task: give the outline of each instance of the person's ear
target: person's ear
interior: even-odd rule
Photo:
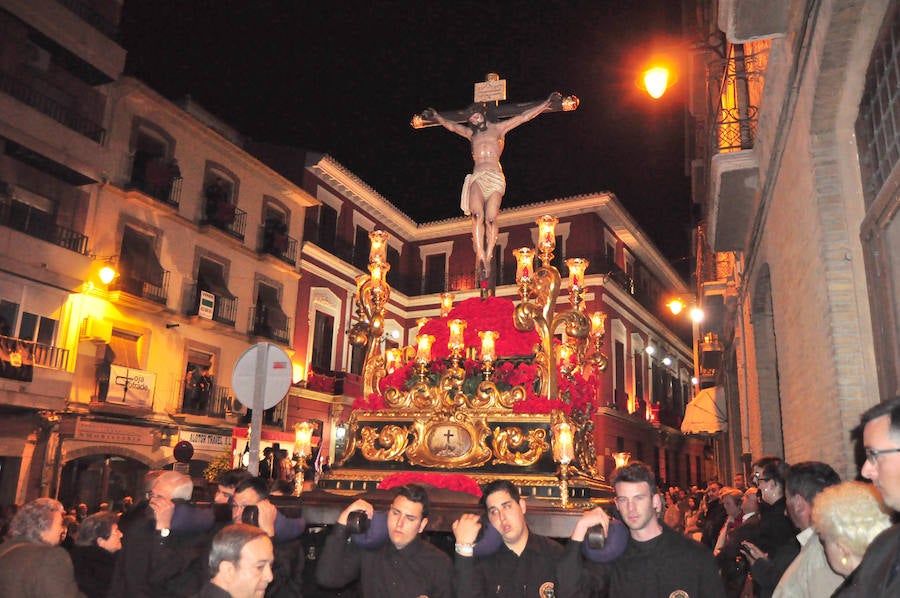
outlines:
[[[657,492],[655,495],[654,493],[651,503],[652,505],[655,510],[661,510],[662,508],[662,503],[660,495]]]
[[[222,561],[219,566],[218,574],[222,575],[224,580],[232,580],[236,572],[236,567],[234,562],[228,561]]]
[[[428,518],[426,516],[424,519],[423,517],[419,528],[417,533],[422,533],[426,527],[428,522]]]
[[[519,503],[522,513],[525,514],[527,510],[526,500],[520,498]]]

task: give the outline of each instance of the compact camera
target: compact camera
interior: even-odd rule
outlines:
[[[371,523],[365,511],[361,510],[349,512],[347,519],[347,528],[350,534],[362,534],[367,532]]]

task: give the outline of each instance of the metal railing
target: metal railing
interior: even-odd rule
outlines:
[[[242,241],[244,240],[247,214],[246,212],[227,202],[219,202],[212,204],[208,202],[206,218],[200,222],[203,225],[211,225]]]
[[[167,301],[169,277],[169,271],[164,271],[161,285],[157,285],[138,277],[134,277],[125,272],[123,272],[110,283],[108,289],[114,291],[120,291],[161,304],[165,305]]]
[[[250,307],[249,314],[249,321],[248,330],[251,335],[275,340],[284,344],[290,344],[290,338],[289,334],[291,321],[290,317],[284,317],[284,322],[280,323],[276,321],[279,318],[272,316],[264,306],[257,306],[255,305]]]
[[[233,393],[230,387],[216,385],[213,381],[207,388],[191,388],[186,382],[182,382],[182,388],[181,392],[182,400],[179,412],[187,414],[223,418],[232,412],[233,402]]]
[[[44,343],[5,336],[0,336],[0,360],[5,362],[22,366],[29,365],[48,369],[61,370],[67,370],[69,353],[67,349]]]
[[[274,230],[270,227],[264,226],[259,226],[259,245],[258,252],[272,255],[292,266],[296,265],[296,256],[298,244],[297,240],[284,233]]]
[[[34,237],[82,255],[86,255],[88,246],[88,236],[68,228],[55,224],[52,215],[20,202],[13,200],[9,202],[0,202],[0,224]]]
[[[152,183],[144,178],[135,173],[128,185],[131,188],[139,190],[144,194],[170,206],[175,208],[179,208],[181,190],[183,179],[182,177],[173,177],[164,183]]]
[[[205,290],[211,293],[215,298],[212,319],[223,324],[230,326],[234,326],[236,321],[236,315],[238,302],[237,298],[229,298],[205,289],[200,289],[196,282],[187,284],[185,296],[185,304],[189,306],[185,310],[186,315],[195,316],[199,314],[200,298],[200,291]]]
[[[758,121],[758,107],[754,98],[759,96],[758,90],[762,88],[764,75],[764,55],[746,54],[742,45],[733,45],[725,63],[720,63],[721,71],[721,78],[718,82],[719,91],[713,112],[714,116],[712,131],[713,140],[711,145],[716,153],[725,153],[753,149]]]
[[[0,70],[0,92],[5,93],[28,105],[68,128],[98,143],[103,143],[106,132],[104,128],[87,117],[64,105],[34,88],[26,82]]]

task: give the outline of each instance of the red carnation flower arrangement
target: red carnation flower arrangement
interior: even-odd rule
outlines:
[[[476,297],[461,302],[445,317],[431,320],[422,327],[419,334],[431,334],[434,338],[428,377],[429,384],[437,386],[448,365],[449,320],[460,319],[468,323],[463,335],[466,348],[480,348],[481,342],[478,332],[492,330],[499,332],[495,347],[498,358],[492,379],[502,393],[516,386],[523,386],[526,397],[513,405],[513,412],[521,414],[546,414],[557,408],[568,414],[575,410],[590,414],[595,408],[599,382],[593,374],[587,377],[578,372],[568,376],[560,374],[558,378],[558,399],[551,399],[538,395],[537,367],[532,363],[535,347],[541,341],[535,330],[524,332],[516,330],[513,319],[514,303],[507,299],[489,297],[485,299]],[[416,380],[415,365],[412,361],[397,367],[380,381],[379,390],[382,394],[372,393],[369,397],[357,398],[352,408],[373,411],[385,408],[383,394],[387,388],[410,389]],[[467,358],[462,364],[467,378],[461,390],[472,398],[482,378],[480,362]]]
[[[482,496],[482,491],[474,479],[462,474],[451,474],[416,472],[402,472],[387,476],[378,484],[377,489],[387,490],[405,485],[410,483],[427,485],[452,491],[468,493],[478,498]]]

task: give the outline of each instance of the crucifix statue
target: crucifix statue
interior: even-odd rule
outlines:
[[[497,217],[506,187],[506,182],[499,159],[504,147],[506,133],[544,112],[576,110],[579,100],[574,96],[563,97],[556,91],[544,101],[499,104],[506,96],[505,80],[501,80],[497,74],[489,73],[484,82],[475,84],[475,103],[466,109],[441,113],[431,108],[412,118],[411,125],[416,128],[439,125],[470,140],[474,165],[472,174],[466,176],[461,193],[461,208],[465,214],[473,216],[473,243],[476,260],[476,273],[479,283],[491,280],[491,264],[498,235]]]

